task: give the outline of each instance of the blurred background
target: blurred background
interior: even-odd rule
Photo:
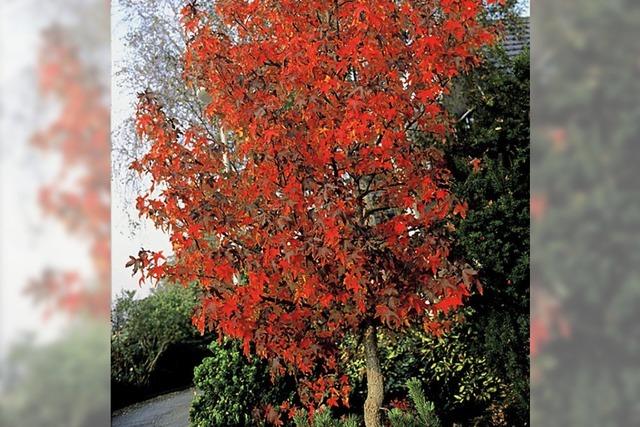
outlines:
[[[45,2],[26,0],[2,0],[0,4],[0,143],[0,232],[2,248],[0,255],[0,426],[105,426],[110,424],[109,395],[110,198],[109,85],[110,67],[109,2],[102,0],[56,0]]]
[[[639,97],[640,51],[637,43],[640,18],[640,3],[629,0],[599,1],[595,0],[569,1],[536,0],[532,5],[531,98],[532,104],[531,165],[531,362],[532,424],[550,426],[627,426],[640,424],[640,332],[638,324],[640,309],[640,182],[637,172],[640,155],[640,110]]]

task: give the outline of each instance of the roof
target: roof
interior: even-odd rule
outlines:
[[[530,21],[529,17],[522,17],[519,22],[507,29],[503,40],[503,44],[506,52],[509,57],[514,57],[521,53],[526,48],[530,47]]]

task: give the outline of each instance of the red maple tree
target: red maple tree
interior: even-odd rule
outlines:
[[[166,278],[179,283],[199,282],[207,294],[193,322],[202,330],[211,329],[244,342],[244,350],[269,359],[276,374],[292,368],[305,375],[299,395],[304,403],[348,404],[349,385],[338,364],[339,345],[346,336],[362,337],[366,355],[368,392],[365,408],[366,426],[381,426],[379,411],[384,397],[376,337],[376,330],[402,331],[417,324],[434,333],[442,328],[442,314],[460,306],[475,280],[472,270],[449,258],[451,241],[447,225],[452,215],[466,215],[466,206],[448,192],[449,175],[438,147],[415,137],[424,133],[434,140],[444,140],[450,123],[440,103],[454,77],[478,62],[478,50],[493,40],[492,32],[481,23],[483,0],[307,0],[219,0],[213,17],[192,2],[183,9],[183,24],[189,41],[185,54],[185,82],[208,94],[207,116],[220,127],[220,135],[212,135],[192,124],[178,124],[166,116],[151,92],[140,94],[136,131],[151,144],[148,153],[131,166],[151,178],[152,186],[136,203],[140,212],[169,234],[174,253],[169,261],[163,254],[143,250],[129,262],[145,281]]]

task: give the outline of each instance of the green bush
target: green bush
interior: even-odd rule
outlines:
[[[187,387],[192,384],[193,370],[205,357],[210,336],[202,336],[192,324],[191,319],[199,297],[197,288],[162,283],[145,299],[135,299],[132,291],[125,292],[116,300],[112,309],[111,364],[112,408],[116,409],[166,391]]]
[[[226,340],[222,343],[214,342],[210,343],[211,356],[206,358],[195,370],[194,378],[197,394],[192,404],[190,414],[191,424],[197,427],[238,426],[260,425],[264,407],[268,404],[277,405],[293,397],[295,386],[290,378],[278,378],[272,382],[266,361],[257,358],[247,359],[236,341]]]
[[[200,341],[200,335],[190,321],[198,298],[195,287],[185,288],[179,285],[161,284],[149,297],[142,299],[134,299],[135,291],[126,291],[116,300],[112,313],[112,335],[111,339],[112,373],[112,381],[137,385],[145,385],[154,372],[160,359],[172,345],[191,340]]]

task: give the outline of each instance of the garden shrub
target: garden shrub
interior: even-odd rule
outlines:
[[[268,405],[277,405],[293,397],[295,385],[290,377],[277,378],[272,382],[267,363],[263,360],[255,357],[246,359],[238,342],[231,340],[226,340],[221,343],[214,341],[209,346],[211,353],[195,370],[194,378],[197,394],[192,404],[190,415],[192,425],[199,427],[226,427],[260,425],[264,407]]]
[[[192,324],[191,319],[198,296],[196,288],[162,283],[145,299],[135,299],[135,291],[126,291],[116,299],[112,312],[111,361],[112,408],[116,409],[123,406],[163,392],[189,386],[192,380],[193,370],[205,356],[207,342],[211,340],[210,336],[203,337]]]
[[[477,339],[472,325],[459,323],[449,332],[437,337],[416,329],[401,336],[379,335],[381,361],[386,383],[387,403],[405,400],[407,393],[407,378],[416,377],[420,387],[424,387],[430,400],[434,402],[439,416],[447,422],[462,422],[481,415],[496,401],[502,401],[507,387],[492,367],[487,358],[473,353],[470,343]],[[364,377],[365,372],[364,359],[360,352],[345,352],[346,368],[354,386],[354,394],[352,401],[357,405],[363,401],[365,392]],[[470,314],[472,309],[466,309],[463,313]],[[393,414],[398,413],[392,409]]]

